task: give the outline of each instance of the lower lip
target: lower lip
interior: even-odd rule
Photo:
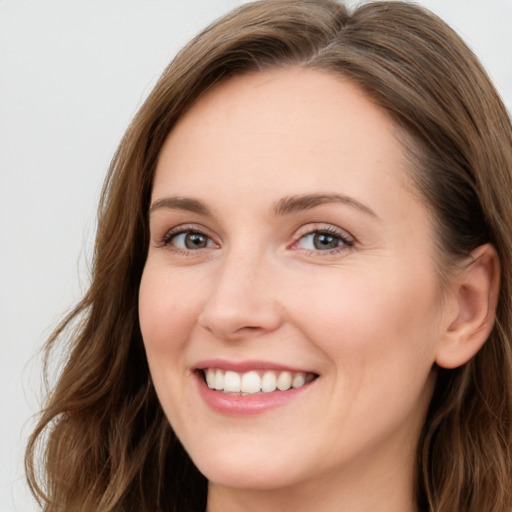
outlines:
[[[224,415],[235,416],[256,415],[286,404],[294,400],[307,390],[316,381],[313,381],[299,388],[292,388],[286,391],[277,391],[266,393],[245,396],[233,394],[228,394],[213,390],[208,387],[200,374],[197,377],[199,392],[205,403],[213,410]]]

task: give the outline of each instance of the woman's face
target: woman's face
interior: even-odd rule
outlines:
[[[153,382],[169,422],[201,472],[214,484],[235,488],[271,489],[334,479],[339,482],[375,474],[388,483],[395,477],[412,479],[415,448],[433,387],[435,351],[445,322],[440,299],[440,284],[434,269],[433,229],[428,213],[412,191],[393,123],[357,87],[340,77],[316,71],[294,69],[237,77],[207,92],[177,124],[162,149],[155,176],[150,215],[151,242],[140,288],[140,322]]]

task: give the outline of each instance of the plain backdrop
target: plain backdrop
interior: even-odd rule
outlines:
[[[208,23],[243,1],[237,0],[0,0],[0,408],[0,512],[33,511],[37,509],[28,493],[23,474],[23,449],[42,395],[41,362],[38,350],[59,319],[78,299],[88,284],[88,267],[95,226],[95,210],[103,178],[116,147],[125,129],[162,70],[179,48]],[[436,12],[458,30],[483,61],[510,110],[512,103],[512,0],[486,0],[485,4],[480,0],[424,0],[419,2]]]

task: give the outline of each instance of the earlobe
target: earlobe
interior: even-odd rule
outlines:
[[[494,324],[499,291],[500,273],[500,264],[498,255],[494,247],[490,244],[486,244],[479,247],[472,252],[469,260],[460,271],[453,283],[451,299],[455,306],[451,317],[447,322],[447,327],[437,348],[436,357],[436,363],[443,368],[455,368],[464,364],[472,358],[481,348],[490,334]]]

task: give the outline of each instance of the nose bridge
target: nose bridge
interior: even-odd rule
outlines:
[[[252,250],[248,247],[238,249],[233,248],[227,252],[219,266],[209,296],[205,303],[199,319],[200,324],[218,336],[224,338],[238,337],[242,335],[261,333],[273,330],[278,326],[280,320],[279,309],[271,285],[272,266],[261,251]]]

